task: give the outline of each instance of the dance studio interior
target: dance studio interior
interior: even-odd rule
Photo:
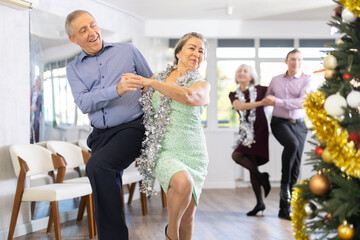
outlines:
[[[249,172],[232,160],[233,145],[239,130],[239,115],[233,108],[229,99],[229,92],[236,90],[235,72],[242,63],[252,66],[259,75],[257,84],[268,86],[273,76],[286,72],[287,66],[284,61],[287,53],[294,49],[300,50],[303,56],[302,71],[311,77],[315,89],[324,82],[323,60],[331,49],[330,45],[337,42],[341,36],[329,23],[338,4],[330,0],[304,1],[266,0],[184,0],[180,1],[146,0],[0,0],[0,50],[2,59],[0,63],[0,101],[1,105],[0,146],[0,239],[12,239],[8,237],[14,201],[17,193],[19,166],[13,162],[10,147],[15,144],[45,144],[50,141],[66,142],[79,146],[85,152],[86,147],[82,146],[92,130],[88,117],[76,106],[66,75],[66,67],[81,51],[80,47],[69,40],[64,28],[66,16],[76,9],[87,10],[95,18],[105,42],[129,42],[135,45],[145,58],[154,73],[161,71],[173,61],[174,46],[179,38],[189,32],[200,32],[207,40],[207,54],[199,70],[201,77],[211,84],[210,101],[201,116],[209,157],[207,173],[195,217],[194,240],[233,240],[237,239],[252,240],[284,240],[295,239],[292,222],[278,217],[280,192],[282,147],[270,130],[271,106],[264,109],[269,126],[269,161],[258,169],[262,172],[269,172],[271,191],[264,201],[266,209],[251,218],[245,214],[255,206],[255,197],[252,191]],[[164,228],[167,223],[167,213],[166,198],[159,184],[155,183],[157,194],[150,196],[143,196],[138,189],[141,178],[133,180],[130,171],[139,176],[135,166],[124,171],[123,191],[125,218],[131,240],[145,240],[165,239]],[[14,228],[13,239],[23,240],[28,239],[55,239],[54,227],[47,232],[50,210],[49,202],[35,201],[41,197],[33,196],[35,200],[22,201]],[[98,239],[95,228],[89,233],[90,224],[82,196],[74,194],[75,198],[58,201],[61,239]],[[314,176],[313,165],[306,164],[307,154],[313,148],[311,122],[305,122],[309,126],[300,168],[299,181]],[[51,184],[57,175],[39,174],[25,177],[25,189],[33,184]],[[65,178],[85,176],[85,163],[72,169],[66,169]],[[41,103],[37,105],[37,97],[41,97]]]

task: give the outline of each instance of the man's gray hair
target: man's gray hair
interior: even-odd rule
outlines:
[[[94,18],[90,13],[84,10],[76,10],[72,12],[68,14],[68,15],[65,22],[65,30],[67,35],[73,37],[74,37],[74,31],[71,25],[71,22],[80,15],[85,13],[90,15],[90,16]]]

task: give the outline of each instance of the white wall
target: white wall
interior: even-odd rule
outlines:
[[[7,231],[9,224],[17,180],[13,169],[9,153],[9,145],[13,143],[28,143],[30,134],[30,97],[29,42],[29,15],[28,11],[21,11],[0,5],[0,30],[1,28],[0,49],[1,54],[0,63],[0,145],[0,233],[4,229]],[[29,207],[25,204],[20,211],[18,222],[20,224],[29,221]]]

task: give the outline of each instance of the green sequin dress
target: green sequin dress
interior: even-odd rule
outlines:
[[[161,185],[167,194],[171,177],[176,173],[180,171],[186,171],[191,175],[194,182],[193,195],[197,206],[207,171],[208,162],[209,162],[204,131],[201,122],[201,114],[204,108],[203,106],[190,106],[173,100],[170,105],[171,111],[169,115],[170,119],[170,125],[166,127],[168,128],[162,141],[162,147],[159,153],[159,158],[155,166],[152,170],[154,175]],[[152,97],[152,104],[155,111],[158,109],[162,94],[155,90]],[[188,87],[200,80],[194,80],[187,83],[185,87]]]

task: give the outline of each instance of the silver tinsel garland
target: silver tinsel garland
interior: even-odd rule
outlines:
[[[149,88],[139,100],[140,103],[143,107],[144,116],[143,117],[143,123],[145,127],[145,137],[142,143],[142,148],[140,156],[136,160],[138,165],[138,169],[143,178],[140,190],[148,196],[157,193],[154,189],[155,178],[152,171],[156,164],[159,157],[159,153],[162,147],[162,141],[167,130],[166,128],[170,123],[169,113],[171,112],[170,104],[172,99],[164,95],[161,98],[157,111],[154,110],[151,99],[155,89]],[[197,70],[187,72],[177,79],[176,85],[185,86],[189,81],[199,79],[199,73]],[[171,72],[177,69],[177,65],[168,65],[166,70],[156,75],[153,79],[164,82]]]
[[[235,142],[232,149],[236,149],[240,144],[249,148],[251,148],[251,144],[255,143],[254,136],[254,123],[256,119],[256,108],[252,108],[250,111],[248,118],[246,120],[246,114],[247,110],[239,110],[240,117],[240,121],[239,134],[236,138]],[[249,93],[250,103],[252,103],[256,101],[257,95],[257,91],[254,85],[250,83],[249,89],[248,87]],[[237,97],[241,103],[245,103],[246,101],[245,97],[243,93],[239,87],[236,91],[236,93],[235,97]]]

